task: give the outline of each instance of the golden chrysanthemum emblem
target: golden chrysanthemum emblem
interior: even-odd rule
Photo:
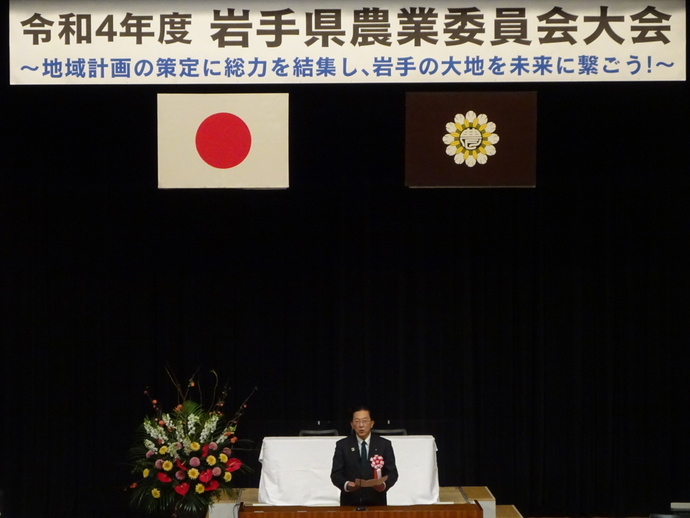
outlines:
[[[446,124],[446,133],[443,138],[443,142],[447,145],[446,153],[454,159],[455,163],[459,165],[464,164],[469,167],[474,167],[477,163],[486,164],[489,157],[496,154],[496,145],[500,139],[496,132],[496,126],[495,122],[490,122],[486,114],[477,115],[474,111],[469,111],[465,114],[455,114],[454,121]]]

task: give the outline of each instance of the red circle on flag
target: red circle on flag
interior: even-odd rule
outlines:
[[[251,133],[246,123],[238,116],[228,113],[217,113],[206,118],[200,125],[196,133],[196,148],[201,158],[210,166],[221,169],[226,169],[234,167],[241,163],[247,156],[251,147]]]

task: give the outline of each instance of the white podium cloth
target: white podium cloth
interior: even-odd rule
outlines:
[[[258,498],[260,503],[268,505],[338,506],[340,491],[329,481],[336,441],[343,437],[266,437],[263,442],[259,458],[262,465]],[[398,483],[388,491],[387,501],[389,505],[418,505],[439,503],[439,488],[435,438],[431,436],[387,436],[393,445],[399,476]]]

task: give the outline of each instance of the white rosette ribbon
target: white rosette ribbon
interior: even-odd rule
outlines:
[[[374,478],[377,479],[383,478],[382,477],[381,471],[384,465],[384,460],[382,456],[378,455],[375,455],[370,458],[371,465],[374,470]]]

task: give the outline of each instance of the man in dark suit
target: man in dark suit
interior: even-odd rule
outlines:
[[[387,504],[386,492],[396,483],[398,476],[393,448],[390,441],[370,432],[374,425],[369,409],[361,407],[353,412],[351,424],[354,433],[336,443],[332,466],[331,477],[333,484],[341,490],[340,499],[340,506],[374,506]],[[374,478],[374,470],[371,464],[371,458],[376,455],[381,456],[383,460],[383,466],[381,470],[381,476],[388,476],[386,481],[373,487],[361,487],[356,484],[356,479],[369,480]]]

